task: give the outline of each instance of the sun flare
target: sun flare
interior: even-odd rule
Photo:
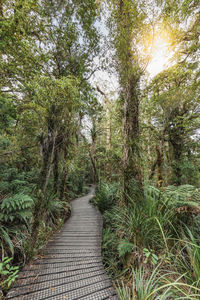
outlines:
[[[147,71],[150,75],[152,77],[156,76],[159,73],[168,67],[169,67],[170,63],[170,59],[171,59],[173,55],[173,51],[171,46],[171,42],[169,34],[165,31],[161,30],[154,34],[154,35],[150,43],[149,44],[148,50],[149,54],[149,62],[147,67]]]

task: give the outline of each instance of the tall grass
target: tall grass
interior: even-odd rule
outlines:
[[[103,257],[105,265],[109,273],[112,278],[117,278],[118,291],[120,299],[140,300],[149,299],[198,299],[200,295],[200,228],[199,205],[198,201],[199,197],[198,191],[194,187],[187,185],[176,187],[170,186],[162,191],[154,187],[148,186],[144,187],[144,195],[139,199],[130,197],[128,206],[123,204],[123,200],[118,190],[117,198],[112,183],[110,189],[108,184],[98,191],[96,203],[104,213]],[[107,205],[106,199],[109,200]]]

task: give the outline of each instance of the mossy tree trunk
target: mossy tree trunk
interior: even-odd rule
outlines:
[[[140,149],[139,145],[140,139],[139,112],[139,85],[141,73],[141,70],[138,63],[138,58],[135,52],[134,35],[135,30],[139,30],[139,14],[134,1],[124,0],[113,1],[113,4],[115,8],[116,30],[115,44],[117,56],[117,68],[118,70],[121,88],[121,96],[124,105],[123,110],[123,131],[124,139],[123,162],[123,166],[124,198],[127,205],[129,197],[132,195],[134,182],[135,190],[142,192],[143,181],[142,176],[141,166]],[[136,195],[135,200],[138,198]]]

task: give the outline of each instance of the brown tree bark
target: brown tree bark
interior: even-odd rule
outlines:
[[[131,186],[131,182],[133,179],[135,183],[139,189],[142,189],[142,178],[139,148],[139,135],[140,137],[139,128],[139,101],[136,90],[136,86],[137,84],[135,80],[134,75],[129,83],[125,94],[124,111],[124,123],[123,127],[124,137],[123,165],[124,183],[124,191],[126,196],[126,194],[130,195],[131,191],[130,192]]]
[[[92,175],[93,183],[96,183],[98,180],[98,175],[96,166],[95,153],[95,145],[92,143],[90,147],[90,156],[92,167]]]
[[[99,182],[98,181],[98,174],[96,164],[96,160],[95,156],[96,152],[96,142],[97,136],[96,125],[95,120],[92,120],[93,124],[93,126],[91,130],[91,137],[92,141],[90,147],[90,151],[89,153],[91,161],[92,167],[92,173],[93,183]]]
[[[41,220],[43,220],[44,213],[45,211],[44,206],[45,208],[45,196],[50,176],[52,168],[54,158],[55,148],[55,144],[56,134],[54,135],[50,137],[52,137],[51,141],[46,149],[49,151],[44,151],[45,155],[44,159],[48,159],[43,161],[43,168],[41,174],[45,176],[44,177],[41,184],[41,188],[40,192],[38,196],[37,202],[35,205],[35,207],[33,215],[33,222],[31,230],[31,236],[30,240],[28,244],[30,258],[38,237],[39,232],[39,228]]]
[[[58,186],[59,174],[59,150],[56,144],[56,147],[54,157],[53,167],[54,183],[54,193],[56,194],[58,190]]]
[[[161,148],[162,147],[156,146],[157,158],[158,175],[158,184],[157,184],[159,188],[163,185],[163,154]]]
[[[67,172],[66,160],[67,158],[67,148],[65,148],[64,153],[64,163],[63,167],[62,176],[60,187],[60,199],[63,200],[64,198],[65,193],[66,195],[66,188]]]
[[[157,163],[158,158],[156,156],[156,158],[153,163],[151,167],[150,173],[149,176],[149,180],[152,180],[155,174]]]
[[[172,183],[178,185],[182,184],[181,183],[181,177],[182,175],[180,165],[181,167],[181,163],[183,152],[183,147],[184,141],[183,143],[184,130],[180,123],[178,122],[174,128],[171,128],[169,131],[169,140],[172,147],[172,152],[173,160],[171,164],[173,172],[174,177]]]

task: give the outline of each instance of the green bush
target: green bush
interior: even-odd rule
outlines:
[[[98,207],[101,212],[102,213],[113,208],[117,201],[119,197],[119,184],[115,183],[101,183],[101,184],[98,188],[96,194],[96,198],[95,196],[94,202]]]
[[[118,259],[118,253],[117,249],[119,242],[119,237],[109,228],[105,228],[103,229],[102,248],[102,253],[104,265],[107,270],[108,274],[113,277],[117,275],[115,274],[118,274],[120,269],[120,262]]]
[[[70,213],[71,208],[70,204],[66,201],[60,201],[57,196],[57,195],[51,193],[47,193],[46,197],[45,198],[45,203],[44,207],[45,213],[45,220],[46,224],[51,225],[55,225],[58,219],[61,218],[65,219],[65,216]]]
[[[178,269],[180,272],[180,264],[187,264],[182,259],[180,254],[182,250],[186,257],[186,261],[191,261],[191,266],[194,258],[186,247],[184,235],[188,236],[188,243],[196,244],[200,243],[200,239],[196,239],[200,235],[199,227],[194,220],[200,220],[199,215],[199,192],[195,187],[188,185],[178,186],[169,186],[163,190],[150,186],[144,186],[144,197],[140,199],[129,197],[129,205],[124,205],[122,199],[115,193],[111,194],[112,201],[108,201],[111,188],[107,193],[108,185],[103,185],[103,187],[97,195],[96,203],[104,213],[104,223],[106,235],[109,231],[110,240],[115,240],[110,249],[109,255],[108,252],[103,244],[103,256],[108,258],[103,258],[109,271],[116,275],[120,273],[130,273],[130,264],[138,269],[142,265],[146,265],[147,269],[151,269],[154,264],[160,262],[164,264],[173,264],[179,260]],[[192,239],[184,225],[192,226],[196,240],[192,242]],[[195,250],[196,260],[199,252]],[[193,269],[190,273],[198,272]],[[115,268],[112,258],[113,256],[115,263]],[[116,236],[116,239],[112,236]]]
[[[11,194],[23,193],[24,194],[31,194],[33,190],[36,186],[38,178],[38,171],[36,170],[32,170],[28,172],[21,172],[19,173],[17,169],[13,168],[4,169],[3,167],[3,171],[0,175],[0,194],[4,195]]]

